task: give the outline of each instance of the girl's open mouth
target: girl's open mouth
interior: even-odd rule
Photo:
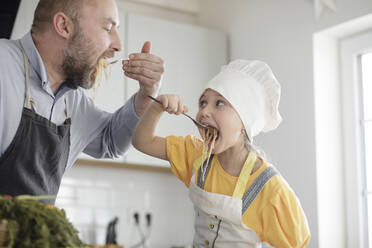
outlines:
[[[209,128],[204,130],[204,139],[208,145],[209,146],[214,146],[215,144],[218,140],[220,135],[219,134],[219,130],[217,128],[210,126]]]

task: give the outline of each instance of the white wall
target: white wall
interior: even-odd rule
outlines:
[[[117,0],[118,6],[121,11],[138,14],[151,17],[155,17],[174,21],[179,22],[192,24],[196,22],[196,15],[198,8],[197,1],[193,0],[188,5],[186,0],[179,1],[181,0],[174,1],[172,6],[165,8],[166,3],[161,0]],[[181,11],[183,7],[186,11]],[[154,2],[151,4],[144,4],[147,3]]]
[[[313,57],[313,33],[340,23],[372,12],[372,2],[365,0],[337,0],[337,13],[327,11],[318,20],[314,20],[313,1],[300,0],[253,0],[249,1],[243,0],[201,0],[199,23],[206,26],[216,28],[228,33],[230,37],[230,58],[260,59],[269,63],[282,85],[282,98],[280,109],[284,120],[277,131],[263,135],[257,140],[296,192],[308,217],[312,236],[310,247],[319,247],[319,237],[317,203],[317,173],[316,158],[314,112]]]
[[[197,1],[193,0],[188,5],[183,1],[177,1],[173,3],[173,8],[166,8],[162,7],[163,1],[157,0],[117,0],[118,8],[122,11],[148,16],[161,18],[178,22],[185,23],[194,24],[196,21],[196,15],[198,8]],[[21,0],[18,12],[23,13],[23,14],[16,17],[11,36],[11,39],[17,39],[21,38],[30,30],[33,18],[34,11],[36,7],[39,0]],[[140,2],[142,1],[153,2],[152,4],[145,4]],[[186,11],[180,11],[183,7]]]
[[[78,165],[70,169],[63,179],[56,203],[57,207],[65,209],[68,218],[78,230],[83,241],[89,244],[105,244],[106,228],[109,222],[115,217],[119,218],[117,229],[117,243],[126,247],[131,247],[140,241],[140,235],[134,223],[133,214],[137,211],[140,215],[140,223],[142,230],[146,232],[146,213],[150,213],[152,217],[152,224],[147,247],[156,248],[192,245],[194,214],[192,204],[188,197],[188,188],[170,172],[164,171],[133,169],[107,168],[94,166]]]

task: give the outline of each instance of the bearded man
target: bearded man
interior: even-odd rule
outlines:
[[[95,107],[93,102],[86,96],[81,88],[91,89],[97,73],[96,67],[100,59],[113,57],[122,47],[118,32],[119,21],[118,10],[115,0],[40,0],[36,9],[31,31],[19,40],[0,39],[0,194],[7,194],[13,196],[25,194],[34,195],[57,195],[63,173],[72,166],[81,151],[97,158],[112,158],[121,155],[129,148],[133,131],[138,120],[151,100],[146,95],[155,96],[159,89],[164,67],[162,59],[150,53],[150,43],[146,41],[140,53],[131,54],[128,60],[122,62],[125,75],[139,82],[139,91],[128,100],[125,105],[112,114],[103,111]],[[54,199],[48,203],[54,204]]]

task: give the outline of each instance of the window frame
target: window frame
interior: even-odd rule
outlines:
[[[345,188],[346,220],[347,220],[348,246],[353,248],[353,244],[357,238],[360,247],[369,247],[368,224],[368,204],[366,165],[365,157],[364,126],[363,84],[362,79],[362,69],[361,58],[363,54],[372,52],[372,29],[368,31],[344,38],[339,41],[340,49],[340,66],[342,110],[342,131],[343,137]],[[370,223],[370,228],[372,227],[372,223]]]

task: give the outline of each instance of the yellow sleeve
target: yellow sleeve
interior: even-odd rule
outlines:
[[[263,208],[262,215],[263,226],[262,235],[262,240],[277,248],[299,248],[306,247],[310,239],[310,233],[306,217],[301,206],[292,190],[285,188],[281,188],[271,199],[269,204]]]
[[[166,146],[167,158],[171,165],[171,170],[180,180],[184,182],[187,187],[189,187],[192,174],[192,170],[193,162],[202,155],[202,144],[200,140],[194,136],[190,135],[185,137],[174,136],[170,136],[166,137]]]

